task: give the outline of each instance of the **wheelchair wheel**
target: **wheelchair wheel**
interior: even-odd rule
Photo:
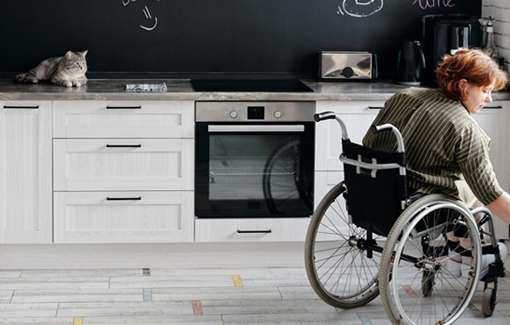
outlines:
[[[469,211],[461,202],[451,200],[441,195],[428,195],[417,200],[404,211],[391,229],[383,254],[379,276],[379,283],[382,300],[389,318],[393,323],[418,324],[451,324],[462,314],[469,304],[476,289],[480,272],[481,246],[479,231],[475,219]]]
[[[325,302],[335,307],[344,308],[351,308],[364,305],[377,297],[379,292],[377,282],[378,272],[380,263],[382,247],[378,252],[371,249],[381,238],[373,238],[363,229],[356,226],[350,222],[345,206],[343,194],[346,190],[345,184],[340,183],[327,193],[318,206],[311,220],[307,233],[305,244],[305,264],[308,278],[313,289]]]

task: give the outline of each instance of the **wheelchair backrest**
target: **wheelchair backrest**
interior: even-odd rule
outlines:
[[[342,139],[343,151],[341,158],[344,164],[344,182],[347,188],[345,196],[348,212],[354,224],[378,235],[386,236],[404,208],[408,196],[405,171],[405,152],[388,152],[376,151],[364,146],[353,143],[348,139]]]

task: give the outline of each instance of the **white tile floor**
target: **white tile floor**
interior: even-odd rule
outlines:
[[[366,306],[351,310],[336,310],[317,298],[308,283],[302,261],[301,245],[294,245],[275,247],[260,245],[251,247],[242,245],[235,250],[230,250],[225,246],[189,246],[178,252],[172,245],[150,246],[96,246],[96,260],[87,246],[77,247],[5,246],[0,248],[0,259],[5,267],[0,269],[0,324],[66,324],[70,325],[165,324],[353,324],[371,325],[389,324],[379,298]],[[485,319],[481,317],[477,303],[479,296],[475,297],[474,303],[465,313],[458,323],[481,324],[510,324],[510,278],[503,278],[499,292],[499,303],[493,317]],[[177,263],[188,249],[191,254],[187,260]],[[142,267],[150,267],[149,272],[143,271]],[[209,255],[218,249],[217,254]]]

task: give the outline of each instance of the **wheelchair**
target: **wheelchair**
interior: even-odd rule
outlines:
[[[504,277],[504,267],[500,254],[500,249],[495,237],[491,212],[484,207],[469,210],[462,201],[440,194],[409,193],[406,181],[406,167],[404,141],[398,129],[388,123],[375,128],[381,135],[395,137],[396,152],[376,151],[350,141],[344,123],[332,111],[315,114],[316,122],[334,118],[340,125],[342,134],[342,153],[340,157],[344,167],[344,180],[332,188],[316,207],[307,231],[305,246],[305,261],[306,271],[310,284],[319,297],[331,306],[347,309],[365,305],[380,295],[388,317],[394,324],[451,324],[456,321],[470,304],[479,284],[483,287],[481,310],[484,316],[491,316],[496,306],[498,277]],[[482,258],[488,256],[494,259],[482,267]]]

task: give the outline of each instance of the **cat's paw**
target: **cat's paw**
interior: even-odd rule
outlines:
[[[81,82],[80,81],[76,81],[72,84],[78,88],[82,86]]]
[[[26,83],[30,83],[37,84],[39,80],[30,74],[26,73],[21,73],[17,75],[16,75],[15,79],[17,82]]]
[[[18,82],[23,82],[25,80],[26,76],[26,74],[25,73],[21,73],[15,76],[15,80]]]
[[[71,88],[73,85],[71,81],[66,80],[65,82],[64,80],[62,84],[64,84],[62,85],[68,88]]]

